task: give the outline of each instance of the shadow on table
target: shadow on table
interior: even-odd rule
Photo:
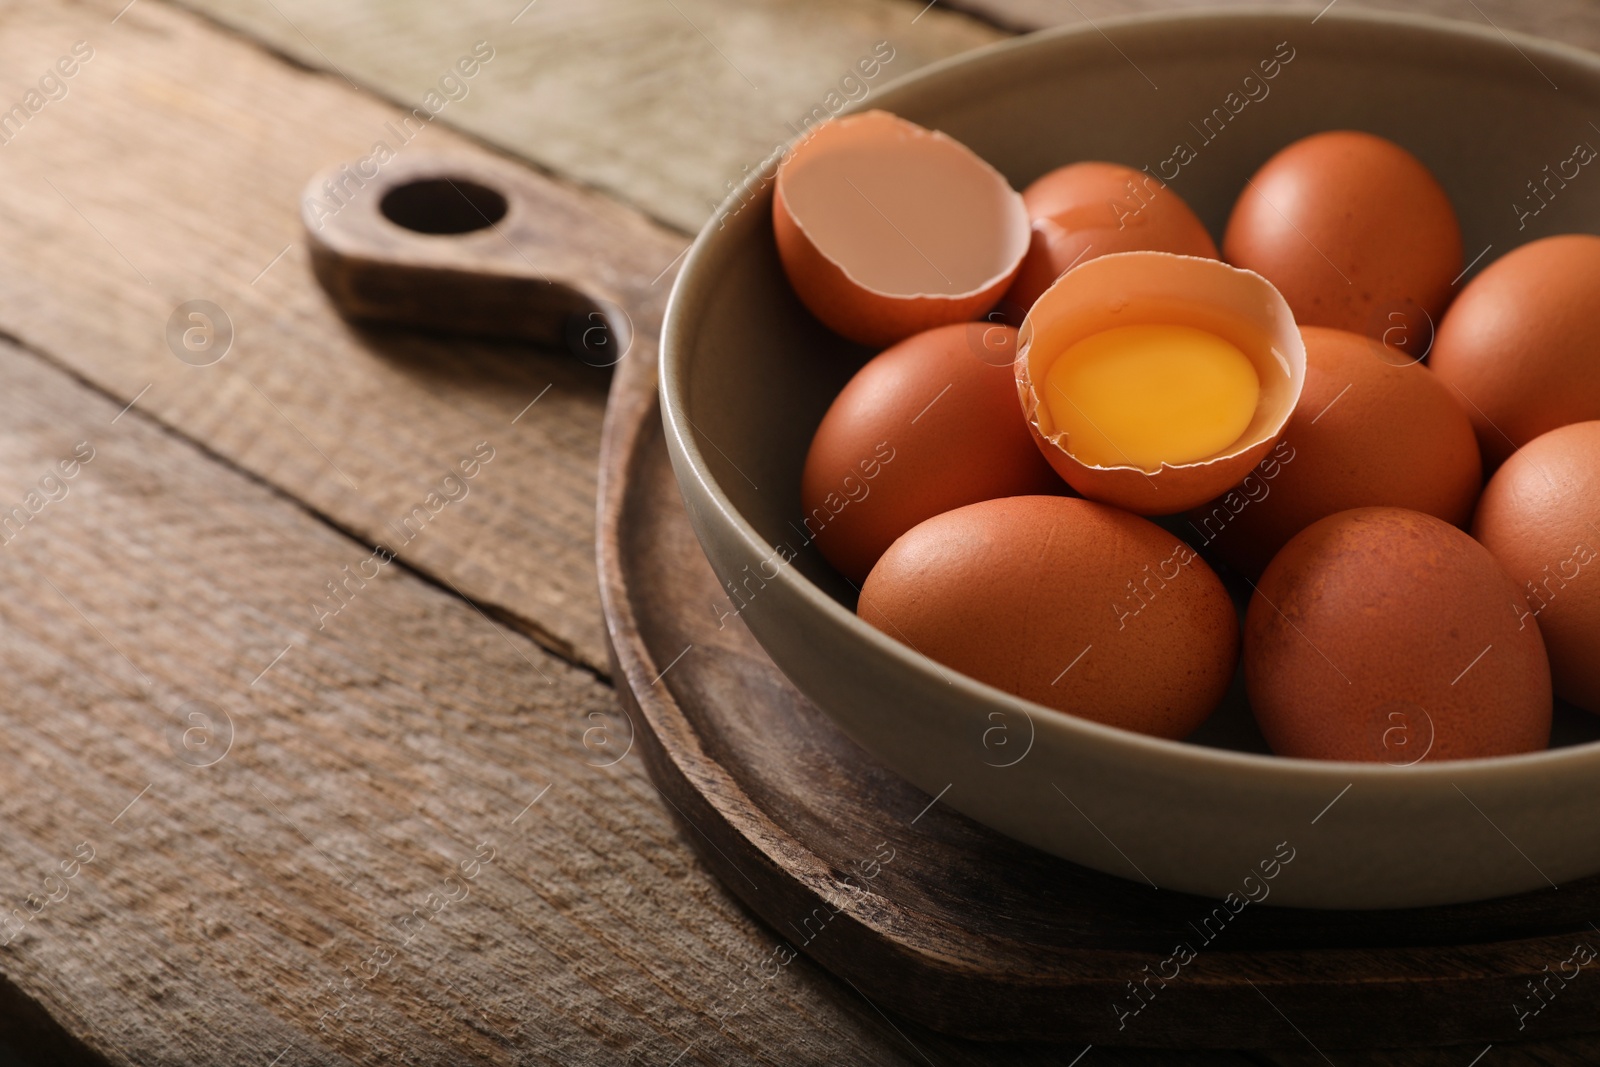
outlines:
[[[19,993],[10,981],[0,976],[0,1067],[39,1067],[43,1064],[57,1064],[71,1067],[103,1064],[104,1060],[94,1054],[53,1019],[36,1003]]]
[[[515,340],[465,336],[346,320],[346,325],[364,345],[402,373],[439,395],[518,396],[552,382],[565,391],[587,393],[603,404],[611,382],[614,361],[609,353],[599,349],[587,355]]]

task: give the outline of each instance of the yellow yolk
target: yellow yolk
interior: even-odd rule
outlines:
[[[1217,454],[1239,439],[1254,416],[1261,388],[1255,367],[1238,347],[1217,335],[1189,326],[1141,325],[1114,328],[1092,335],[1070,346],[1056,359],[1046,374],[1044,400],[1057,432],[1066,431],[1065,449],[1079,461],[1095,466],[1134,466],[1156,471],[1162,463],[1174,465],[1195,462]]]

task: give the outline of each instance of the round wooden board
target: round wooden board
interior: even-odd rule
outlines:
[[[812,957],[881,1008],[938,1030],[972,1038],[1183,1048],[1382,1047],[1494,1042],[1600,1031],[1600,976],[1587,975],[1600,935],[1588,918],[1600,912],[1600,878],[1481,904],[1391,912],[1310,912],[1251,902],[1235,914],[1225,904],[1099,873],[1023,846],[963,817],[888,772],[789,685],[729,607],[693,533],[669,465],[656,395],[655,346],[645,341],[617,368],[603,440],[597,552],[613,670],[636,745],[689,840],[726,886],[774,930],[773,954],[751,964],[745,988],[759,990],[796,950]],[[1505,863],[1525,862],[1508,844]]]

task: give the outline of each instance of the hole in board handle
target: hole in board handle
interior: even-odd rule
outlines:
[[[498,191],[463,178],[440,177],[420,180],[395,187],[385,194],[380,204],[382,214],[397,225],[415,232],[439,235],[463,234],[487,228],[505,217],[508,209],[507,199]]]

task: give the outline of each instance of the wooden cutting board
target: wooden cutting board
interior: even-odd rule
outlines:
[[[780,940],[770,957],[744,977],[752,997],[799,951],[832,970],[880,1008],[948,1033],[993,1040],[1025,1039],[1150,1047],[1361,1048],[1496,1042],[1600,1031],[1600,934],[1589,919],[1600,911],[1600,877],[1528,895],[1469,905],[1388,912],[1337,912],[1276,908],[1267,900],[1233,914],[1219,902],[1104,875],[1021,845],[962,816],[899,779],[852,742],[789,684],[738,619],[717,612],[721,590],[691,530],[666,454],[652,360],[627,360],[613,384],[601,460],[598,559],[614,675],[631,721],[632,738],[594,738],[596,755],[636,745],[690,840],[731,891],[771,926]]]

